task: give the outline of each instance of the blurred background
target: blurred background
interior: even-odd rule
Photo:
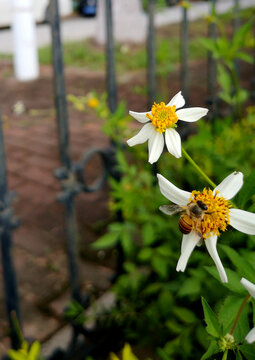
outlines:
[[[180,251],[181,236],[176,218],[172,221],[160,214],[157,208],[165,202],[155,183],[155,172],[159,171],[179,187],[188,190],[203,188],[203,183],[182,158],[178,160],[164,154],[157,167],[148,166],[146,145],[127,150],[125,143],[138,128],[128,115],[128,110],[141,112],[149,111],[154,101],[167,103],[181,89],[188,106],[208,107],[210,111],[208,117],[195,125],[178,128],[187,149],[217,184],[232,171],[241,170],[248,177],[254,168],[255,80],[254,0],[222,0],[200,1],[154,0],[0,0],[0,110],[1,114],[0,161],[0,233],[2,248],[2,265],[0,271],[0,357],[6,355],[11,347],[18,349],[22,342],[20,330],[28,343],[40,341],[40,354],[48,359],[85,358],[106,359],[111,351],[119,351],[127,341],[131,343],[139,359],[199,359],[207,349],[209,340],[205,337],[200,296],[210,297],[213,306],[226,296],[230,288],[217,283],[212,261],[203,249],[192,255],[189,272],[183,274],[175,273],[175,267]],[[238,234],[233,241],[230,231],[224,237],[225,245],[233,242],[238,247],[246,241],[249,261],[253,262],[255,242],[252,237]],[[219,248],[226,267],[234,267],[226,249]],[[253,197],[241,205],[254,212]]]

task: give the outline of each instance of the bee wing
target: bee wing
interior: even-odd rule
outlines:
[[[174,205],[163,205],[159,207],[159,210],[165,214],[168,215],[173,215],[175,214],[183,211],[183,208],[178,205],[172,204]]]

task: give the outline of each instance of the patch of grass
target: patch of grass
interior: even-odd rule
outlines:
[[[83,67],[92,70],[102,70],[105,66],[105,57],[104,48],[98,46],[90,41],[67,43],[63,44],[64,62],[67,67],[68,66]],[[118,72],[122,73],[122,72],[138,70],[146,68],[147,62],[146,48],[142,45],[117,45],[115,54],[116,58],[116,68]],[[167,39],[162,36],[157,37],[156,52],[156,61],[159,74],[163,74],[172,70],[175,65],[180,61],[180,53],[179,49],[180,45],[180,40],[177,36]],[[195,38],[190,40],[190,59],[193,60],[205,56],[205,51],[197,39]],[[51,50],[49,46],[39,49],[39,60],[41,64],[51,64]]]
[[[0,61],[3,60],[11,60],[12,59],[12,55],[10,54],[4,54],[0,53]]]
[[[88,41],[83,41],[81,42],[72,42],[64,43],[63,46],[64,62],[65,66],[69,66],[82,67],[88,68],[92,70],[96,70],[104,68],[105,60],[105,55],[103,49],[98,48],[94,46]],[[39,49],[39,58],[40,64],[51,64],[51,48],[49,45]]]

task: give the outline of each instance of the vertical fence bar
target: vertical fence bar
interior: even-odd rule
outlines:
[[[77,240],[76,221],[74,201],[74,197],[77,193],[73,187],[74,183],[71,160],[69,154],[68,117],[66,99],[64,74],[62,49],[60,31],[60,25],[58,4],[58,0],[50,0],[50,5],[49,9],[51,22],[50,20],[52,39],[52,54],[54,73],[55,96],[59,141],[59,150],[62,169],[57,169],[56,174],[57,178],[62,181],[62,187],[64,190],[64,196],[58,198],[65,204],[66,215],[66,223],[67,249],[69,270],[70,282],[72,294],[72,298],[80,302],[81,301],[80,286],[80,282],[78,268]]]
[[[181,88],[187,105],[188,103],[189,105],[189,79],[188,58],[188,10],[187,6],[183,5],[182,10],[183,16],[182,14],[181,31],[181,45],[180,43],[181,49]]]
[[[148,3],[148,24],[147,47],[147,55],[148,71],[147,75],[148,79],[148,107],[150,108],[155,100],[156,96],[156,66],[155,43],[155,28],[154,24],[155,12],[155,0],[149,0]]]
[[[52,43],[52,57],[54,73],[55,97],[55,102],[56,108],[58,129],[59,139],[59,152],[60,158],[62,165],[69,169],[71,166],[71,162],[69,154],[69,144],[68,121],[67,106],[66,102],[65,85],[63,65],[63,59],[61,42],[60,29],[59,17],[58,0],[51,0],[50,3],[51,25]]]
[[[212,118],[215,118],[217,110],[216,86],[217,84],[216,80],[217,78],[217,65],[215,60],[211,51],[209,51],[208,54],[208,89],[209,99],[208,101],[211,106],[212,114]],[[208,33],[209,38],[210,38],[215,41],[216,41],[217,33],[216,24],[214,20],[214,19],[216,12],[216,1],[218,0],[211,0],[211,12],[212,20],[209,24]]]
[[[105,13],[106,17],[106,68],[107,78],[108,100],[108,104],[111,112],[114,113],[117,107],[117,89],[116,82],[115,63],[114,48],[113,27],[112,0],[105,0],[106,9]]]
[[[2,125],[1,114],[0,112],[0,233],[1,249],[2,261],[3,275],[5,294],[5,299],[10,329],[10,334],[12,347],[16,349],[20,347],[20,338],[14,323],[15,317],[20,325],[20,318],[19,301],[16,277],[11,251],[12,241],[11,230],[15,227],[12,209],[9,207],[10,203],[10,199],[8,199],[8,188],[6,166],[4,144]]]
[[[115,61],[114,40],[113,17],[112,0],[105,0],[106,9],[105,13],[106,17],[106,70],[108,97],[108,104],[111,114],[115,112],[117,108],[117,89],[116,82]],[[108,157],[111,163],[112,171],[111,175],[115,180],[120,181],[121,177],[121,173],[117,170],[116,149],[119,145],[111,138],[111,145],[108,151]],[[117,246],[117,252],[118,252],[116,268],[116,274],[111,281],[115,281],[118,275],[123,272],[124,254],[120,242]],[[123,219],[122,211],[118,210],[116,214],[116,220],[122,223]]]
[[[241,24],[240,17],[240,1],[238,0],[234,0],[234,19],[233,26],[234,34],[240,27],[240,22]],[[240,61],[239,59],[235,59],[235,69],[237,76],[238,81],[240,77]]]

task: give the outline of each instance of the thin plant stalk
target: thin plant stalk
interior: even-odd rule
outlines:
[[[185,157],[195,169],[206,181],[208,184],[214,188],[217,186],[205,173],[190,156],[182,146],[182,152]]]
[[[232,335],[233,335],[233,333],[235,329],[240,317],[243,310],[248,301],[250,300],[251,296],[248,294],[244,299],[240,307],[236,317],[235,319],[232,327],[229,334]]]
[[[228,350],[226,350],[223,355],[222,360],[227,360],[228,352]]]

